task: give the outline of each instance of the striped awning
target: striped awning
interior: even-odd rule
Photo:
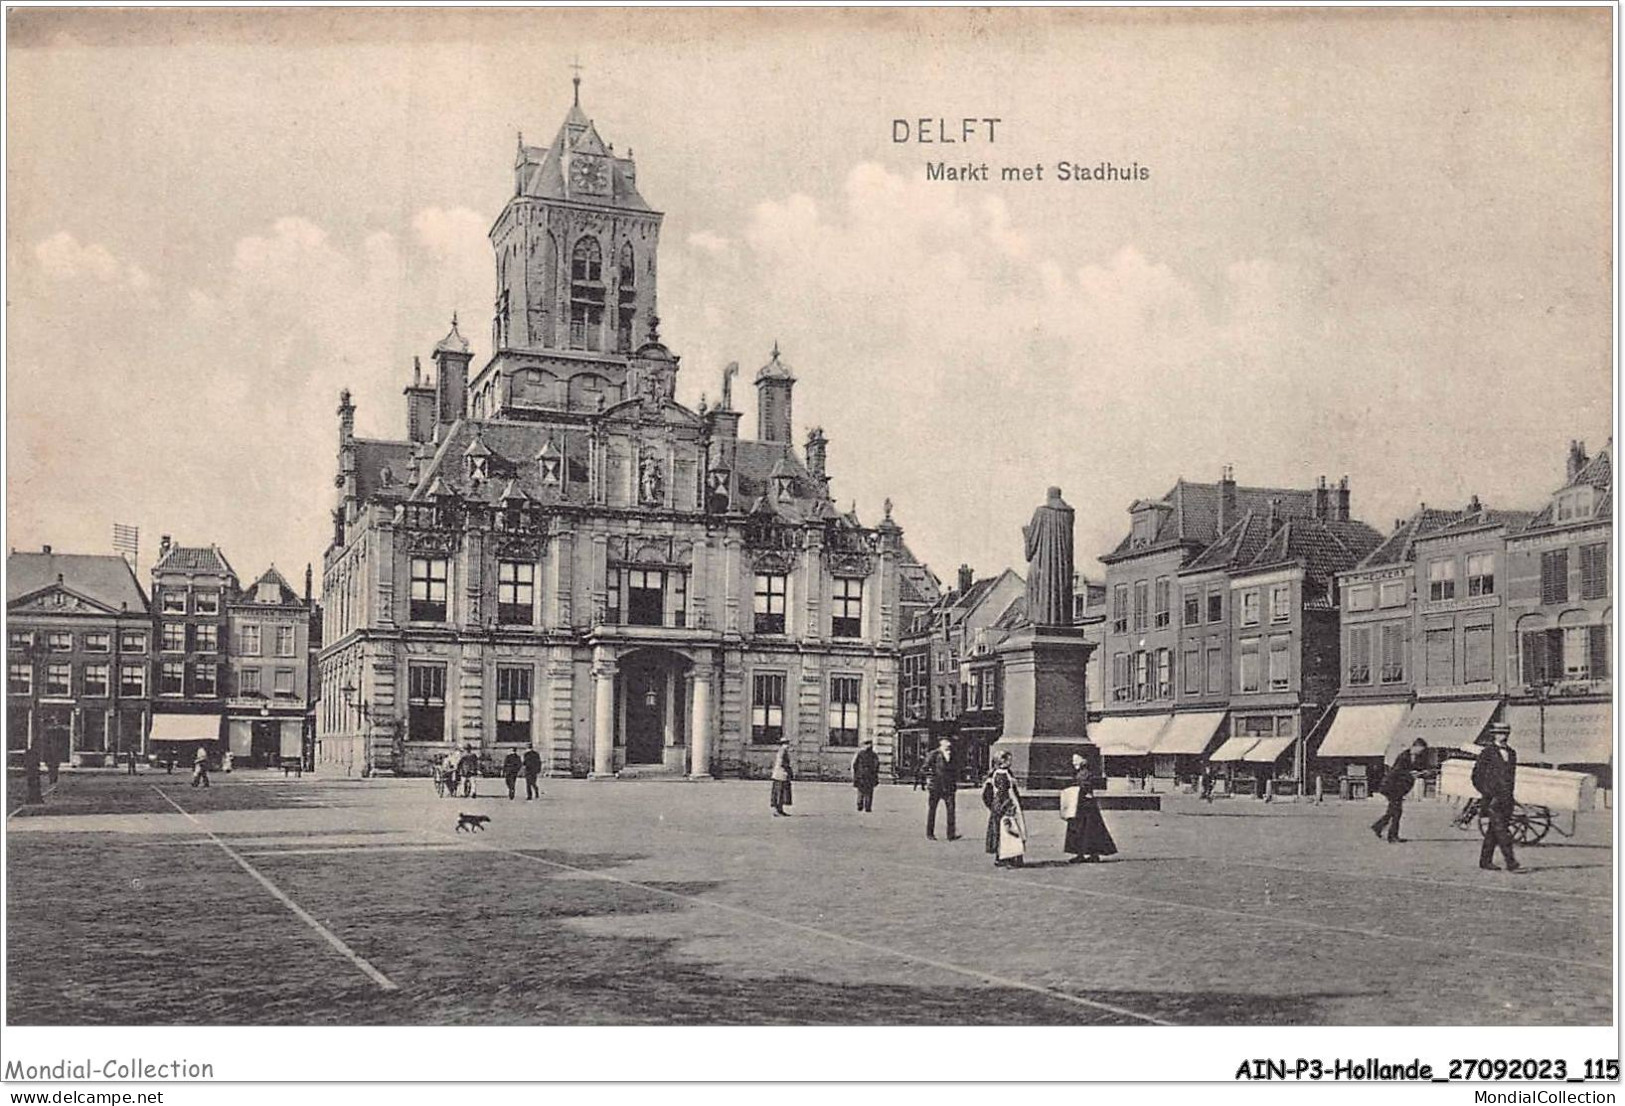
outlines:
[[[1210,762],[1237,762],[1242,760],[1244,755],[1257,744],[1261,739],[1251,736],[1231,737],[1208,758]]]
[[[1296,739],[1292,737],[1270,737],[1258,739],[1255,745],[1244,753],[1240,759],[1244,762],[1272,764],[1288,751]]]
[[[1350,705],[1340,705],[1330,728],[1316,755],[1322,758],[1344,757],[1373,758],[1385,756],[1409,708],[1406,702]]]
[[[1206,751],[1225,716],[1225,711],[1212,712],[1175,713],[1157,736],[1150,750],[1154,754],[1199,755]]]
[[[1139,756],[1147,753],[1170,716],[1166,714],[1108,716],[1089,728],[1088,735],[1104,756]]]

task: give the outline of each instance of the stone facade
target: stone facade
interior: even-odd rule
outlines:
[[[637,195],[631,157],[615,158],[576,104],[550,148],[521,147],[515,195],[492,231],[499,285],[494,356],[469,379],[470,347],[455,326],[434,351],[436,383],[408,386],[406,441],[359,440],[347,392],[339,403],[339,504],[323,570],[318,761],[355,774],[423,772],[435,758],[469,746],[496,763],[511,749],[534,745],[553,772],[600,776],[657,772],[697,775],[765,775],[780,736],[789,740],[802,778],[845,778],[859,741],[872,738],[886,768],[892,760],[905,548],[890,513],[872,528],[833,505],[822,430],[810,432],[805,458],[789,438],[793,374],[776,349],[755,380],[770,439],[741,439],[729,365],[716,407],[691,410],[674,399],[679,359],[657,340],[655,257],[660,217]]]
[[[59,554],[47,546],[39,552],[10,552],[7,563],[8,699],[6,744],[9,756],[18,757],[31,745],[39,749],[42,762],[94,766],[131,751],[144,755],[151,713],[152,624],[147,597],[127,562],[119,556]]]

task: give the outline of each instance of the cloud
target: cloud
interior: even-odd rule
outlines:
[[[731,240],[708,230],[701,230],[689,234],[686,241],[688,245],[712,255],[719,255],[727,252],[732,246]]]
[[[1322,304],[1316,271],[1296,257],[1242,257],[1206,270],[1124,240],[1091,240],[1068,224],[1039,224],[1016,217],[1002,199],[975,188],[905,177],[874,164],[852,168],[833,201],[798,192],[757,202],[740,232],[737,259],[701,248],[686,256],[680,285],[662,283],[663,309],[688,364],[756,363],[750,345],[780,339],[801,380],[795,397],[798,424],[821,423],[832,435],[830,464],[840,498],[858,498],[871,514],[890,495],[920,554],[945,564],[1019,565],[1019,527],[1049,482],[1077,490],[1080,565],[1113,543],[1122,520],[1111,506],[1165,490],[1179,474],[1203,480],[1228,461],[1261,479],[1294,464],[1286,438],[1254,432],[1262,391],[1307,404],[1314,377],[1303,372]],[[1165,443],[1150,457],[1145,442]]]
[[[417,212],[413,217],[412,226],[416,241],[432,255],[442,259],[466,257],[471,250],[480,252],[483,260],[489,253],[487,233],[491,221],[471,210],[460,207],[448,209],[432,207]]]
[[[121,260],[100,243],[83,244],[70,232],[60,231],[35,245],[34,255],[44,273],[56,279],[67,281],[87,280],[120,285],[139,292],[151,291],[153,280],[139,265]]]

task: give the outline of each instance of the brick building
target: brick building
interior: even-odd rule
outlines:
[[[17,757],[32,744],[39,749],[43,762],[94,766],[131,751],[144,754],[151,713],[152,624],[148,598],[126,560],[116,555],[60,554],[47,545],[38,552],[9,552],[7,566],[8,692],[7,755]]]
[[[1507,536],[1505,616],[1509,630],[1506,652],[1506,720],[1512,725],[1512,742],[1525,763],[1584,767],[1611,783],[1612,738],[1612,597],[1610,576],[1612,440],[1592,458],[1580,442],[1570,443],[1565,482],[1526,526]]]
[[[309,687],[311,608],[308,596],[303,601],[273,565],[247,588],[227,600],[230,640],[227,715],[228,745],[237,765],[276,766],[289,759],[303,760]]]
[[[826,435],[813,428],[802,451],[792,441],[794,372],[776,347],[756,376],[757,437],[742,437],[728,368],[717,407],[691,410],[673,398],[679,361],[658,339],[656,259],[661,217],[640,195],[634,162],[605,144],[577,101],[549,147],[519,147],[514,194],[490,231],[498,284],[491,358],[469,378],[474,353],[455,325],[434,351],[434,382],[416,372],[406,391],[406,438],[389,442],[356,438],[348,392],[339,404],[339,504],[323,566],[319,761],[355,773],[422,771],[433,758],[469,745],[491,760],[533,743],[553,771],[605,776],[617,773],[766,774],[780,737],[790,740],[800,776],[846,778],[854,746],[870,737],[887,768],[893,755],[903,544],[890,511],[873,527],[833,504]]]
[[[189,759],[194,748],[203,745],[216,761],[225,750],[225,717],[227,654],[230,642],[229,602],[239,589],[238,577],[218,546],[192,547],[178,545],[166,534],[161,538],[157,561],[152,569],[153,665],[153,716],[150,736],[156,755]]]

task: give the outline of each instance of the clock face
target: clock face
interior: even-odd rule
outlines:
[[[601,160],[594,158],[578,158],[572,161],[571,176],[573,186],[585,192],[597,193],[605,191],[607,184],[605,166]]]

